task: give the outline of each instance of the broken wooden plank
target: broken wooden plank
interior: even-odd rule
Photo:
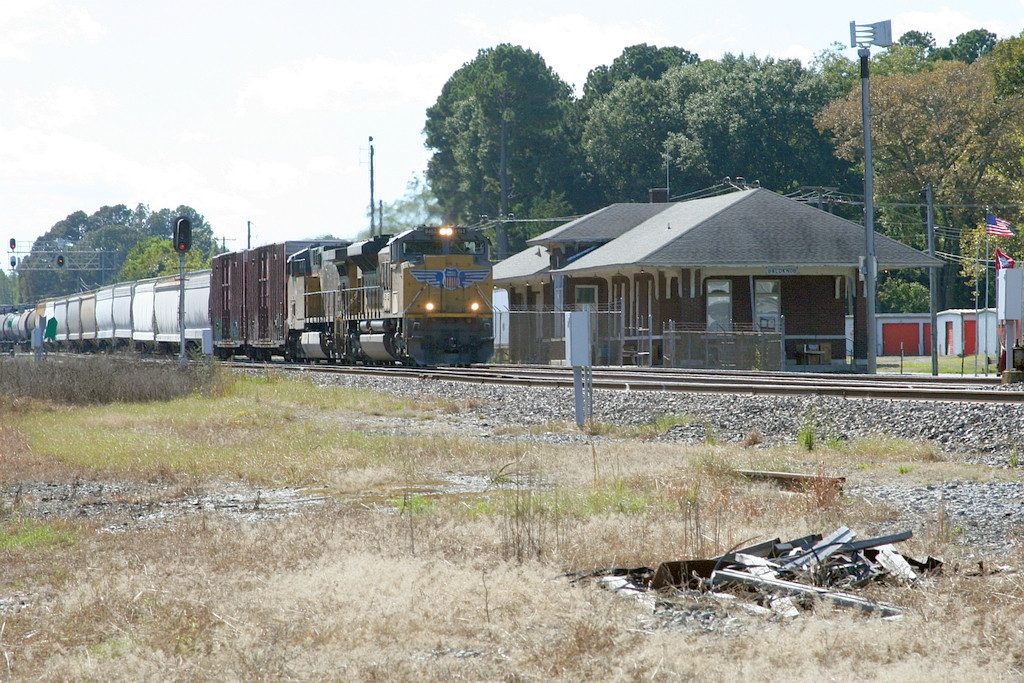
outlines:
[[[857,608],[868,613],[878,612],[882,617],[895,616],[901,613],[900,608],[882,603],[876,603],[853,595],[775,578],[758,577],[746,572],[728,569],[721,569],[714,572],[711,580],[713,586],[721,583],[732,583],[749,586],[777,594],[802,597],[813,597],[840,606]]]
[[[775,471],[769,471],[737,469],[733,471],[749,479],[767,480],[793,488],[810,488],[824,484],[840,491],[845,483],[845,477]]]

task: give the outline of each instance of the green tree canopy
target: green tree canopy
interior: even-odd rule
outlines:
[[[658,47],[644,43],[625,48],[620,56],[616,57],[610,65],[603,65],[595,68],[590,71],[583,89],[584,101],[593,101],[601,98],[610,93],[617,84],[636,78],[647,81],[657,81],[670,69],[688,64],[695,64],[700,62],[699,56],[681,47]]]
[[[992,51],[992,69],[994,77],[996,94],[999,97],[1011,97],[1024,94],[1024,34],[1020,36],[1001,41],[995,45]]]
[[[646,201],[649,188],[664,186],[666,164],[663,145],[671,132],[682,127],[678,107],[671,97],[679,93],[668,80],[660,79],[656,81],[633,78],[616,84],[611,91],[591,108],[583,133],[583,149],[586,155],[587,166],[601,189],[605,202]]]
[[[481,50],[473,61],[463,66],[446,82],[436,103],[428,109],[425,127],[426,145],[435,151],[427,170],[427,177],[448,221],[467,223],[476,222],[481,215],[498,216],[530,213],[534,198],[550,190],[563,191],[570,185],[575,174],[571,148],[565,131],[565,114],[571,102],[571,90],[545,63],[538,54],[520,47],[504,44],[491,49]],[[498,253],[507,255],[508,247],[503,232],[498,233]]]
[[[984,212],[977,207],[1015,200],[1014,179],[1021,176],[1020,134],[1024,127],[1024,104],[1019,97],[995,98],[995,80],[987,58],[970,63],[942,60],[926,70],[872,78],[871,89],[873,154],[876,194],[881,202],[921,202],[920,190],[928,183],[936,184],[937,222],[950,228],[938,234],[938,250],[956,257],[962,252],[958,233],[966,234]],[[834,136],[837,155],[851,161],[860,161],[863,155],[862,107],[859,92],[853,91],[845,98],[831,102],[815,119],[819,129]],[[969,293],[962,283],[955,283],[956,267],[943,270],[942,291],[946,292],[945,306],[967,306]],[[908,235],[898,233],[896,221],[883,221],[883,227],[895,237],[911,242]],[[919,217],[909,223],[920,241],[923,236]]]
[[[829,89],[822,75],[802,67],[798,60],[782,60],[726,55],[718,62],[705,61],[696,66],[684,67],[670,72],[664,77],[670,81],[682,81],[674,90],[681,93],[693,92],[684,100],[680,97],[676,100],[681,109],[683,126],[669,134],[664,146],[675,171],[680,174],[683,185],[695,189],[715,183],[726,177],[741,176],[778,191],[792,190],[802,185],[844,186],[849,180],[847,165],[836,161],[826,138],[814,130],[813,117],[828,100]]]
[[[203,216],[190,207],[181,204],[176,210],[164,209],[153,213],[146,205],[140,204],[133,210],[122,204],[102,207],[91,215],[79,210],[58,222],[34,243],[31,252],[18,266],[23,298],[31,301],[72,292],[96,288],[118,281],[127,264],[129,271],[140,270],[148,273],[147,267],[130,265],[128,261],[136,246],[149,238],[159,238],[167,242],[169,249],[175,220],[179,215],[189,218],[193,227],[192,257],[196,268],[208,267],[211,256],[218,252],[210,225]],[[58,256],[63,256],[64,267],[57,266]]]
[[[414,177],[406,184],[406,192],[404,196],[392,202],[384,204],[383,229],[385,233],[396,234],[423,224],[440,224],[444,218],[442,211],[437,199],[426,182],[419,177]]]
[[[179,253],[175,250],[170,240],[159,237],[150,237],[138,243],[128,254],[118,276],[118,281],[125,282],[161,276],[179,274]],[[210,261],[199,251],[194,248],[186,252],[185,265],[187,271],[201,270],[209,267]]]

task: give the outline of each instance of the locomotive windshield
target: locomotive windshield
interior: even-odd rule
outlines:
[[[410,240],[402,243],[402,256],[407,259],[425,255],[439,255],[445,253],[445,241],[437,239],[429,240]],[[468,254],[476,256],[486,255],[487,241],[481,238],[470,238],[468,239],[452,239],[448,244],[449,248],[447,253],[456,254]]]

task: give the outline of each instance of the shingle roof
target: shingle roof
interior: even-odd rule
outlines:
[[[673,204],[661,203],[648,204],[628,203],[620,203],[610,205],[541,234],[527,241],[528,245],[546,245],[552,243],[606,242],[616,238],[648,219],[670,208]]]
[[[860,225],[764,189],[752,189],[714,197],[673,204],[604,245],[558,271],[573,274],[616,267],[801,266],[856,267],[865,251],[865,231]],[[880,268],[925,267],[940,265],[940,261],[890,238],[875,234],[875,252]]]
[[[550,270],[550,256],[548,250],[541,246],[532,246],[494,265],[493,272],[493,280],[495,284],[508,283],[520,280],[527,280]]]

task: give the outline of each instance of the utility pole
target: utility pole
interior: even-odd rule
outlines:
[[[375,219],[374,182],[374,154],[373,137],[369,135],[370,187],[370,216],[371,220],[370,233],[371,237],[375,236]]]
[[[937,306],[938,292],[936,267],[929,267],[930,317],[930,338],[932,373],[933,377],[938,375],[937,332]],[[925,186],[927,210],[926,216],[928,251],[929,256],[935,257],[934,203],[934,185],[930,181]]]

